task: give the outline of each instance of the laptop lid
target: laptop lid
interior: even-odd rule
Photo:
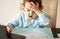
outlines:
[[[8,39],[7,31],[5,26],[1,25],[0,26],[0,39]]]

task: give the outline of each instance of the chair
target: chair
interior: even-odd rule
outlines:
[[[56,23],[57,11],[57,4],[58,0],[42,0],[43,7],[44,9],[43,10],[51,17],[53,22],[50,24],[45,27],[47,28],[56,28]]]

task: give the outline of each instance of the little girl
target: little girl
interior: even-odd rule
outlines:
[[[16,27],[21,28],[40,28],[45,26],[51,23],[51,18],[42,10],[43,8],[41,0],[23,0],[23,4],[22,2],[23,8],[23,12],[20,13],[22,14],[19,14],[12,18],[13,19],[9,21],[7,25],[8,26],[10,27],[7,27],[7,31],[10,32],[11,32],[11,28],[18,28]]]

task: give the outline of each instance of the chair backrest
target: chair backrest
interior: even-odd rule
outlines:
[[[45,12],[49,15],[51,16],[53,23],[47,26],[48,27],[55,28],[56,27],[56,23],[57,11],[57,4],[58,0],[42,0],[43,7]]]

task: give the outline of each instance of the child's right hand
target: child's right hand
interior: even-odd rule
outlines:
[[[13,32],[12,31],[12,29],[8,26],[6,26],[8,34],[9,33]]]
[[[39,3],[36,2],[36,4],[32,2],[31,3],[31,8],[36,14],[40,14],[41,11],[39,7]]]

